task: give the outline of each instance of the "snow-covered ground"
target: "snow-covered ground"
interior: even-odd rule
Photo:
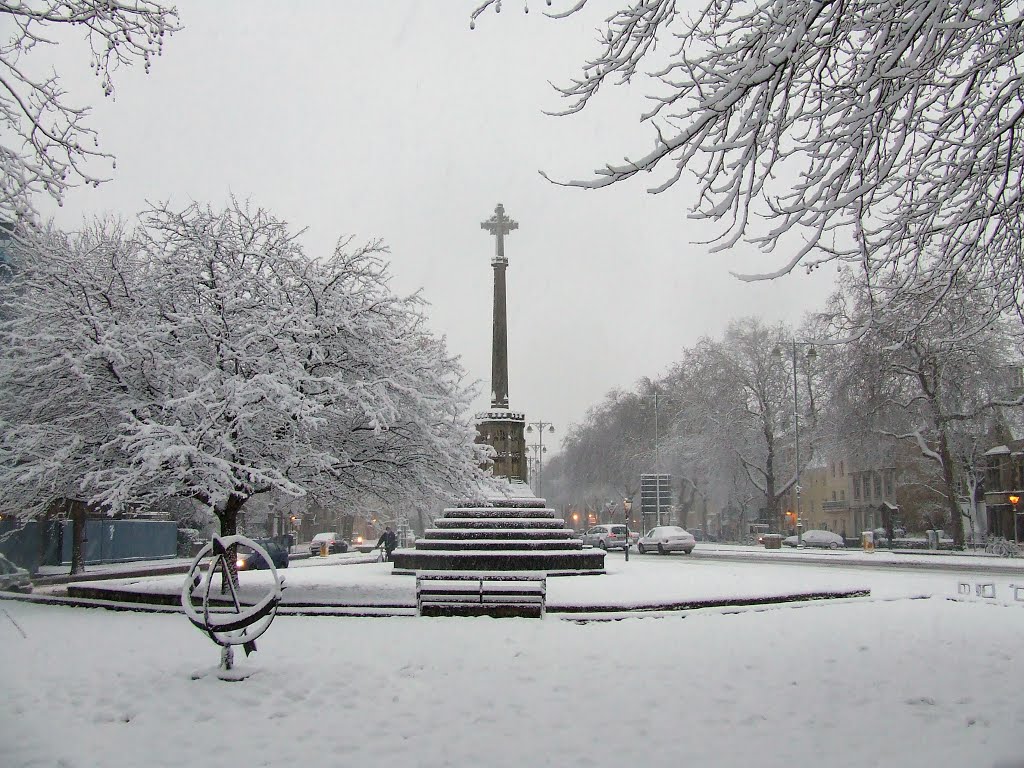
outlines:
[[[873,597],[726,612],[718,610],[579,624],[565,620],[279,617],[249,659],[238,653],[238,664],[256,672],[243,683],[191,676],[216,664],[218,650],[180,615],[121,613],[0,601],[2,766],[273,766],[298,764],[388,766],[679,766],[1024,766],[1020,696],[1024,665],[1018,649],[1024,630],[1024,604],[1012,601],[1014,576],[728,562],[694,558],[635,558],[628,564],[610,554],[608,575],[551,579],[551,602],[642,602],[636,591],[708,596],[836,587],[869,587]],[[408,585],[412,579],[387,575],[381,563],[330,568],[315,566],[287,569],[292,584],[305,574],[361,585],[364,594],[378,594],[373,584]],[[997,599],[956,598],[958,582],[996,584]]]
[[[632,555],[628,564],[617,551],[606,556],[606,576],[556,577],[547,580],[549,607],[594,605],[631,607],[700,599],[719,599],[803,594],[815,592],[871,589],[874,596],[956,595],[959,579],[990,580],[982,574],[990,567],[1008,568],[1018,562],[1003,559],[945,555],[938,556],[848,551],[767,552],[761,548],[703,546],[695,555]],[[285,581],[284,604],[416,606],[414,578],[394,575],[390,564],[374,562],[374,555],[349,554],[295,561],[281,573]],[[182,575],[152,576],[99,581],[96,586],[129,591],[180,595]],[[266,590],[271,578],[267,571],[241,573],[242,598],[254,601]],[[1016,578],[1024,585],[1024,567],[1017,565],[1016,574],[1000,576],[1004,584]],[[920,568],[937,565],[971,570],[935,573]],[[898,579],[884,576],[896,571]],[[870,564],[884,569],[862,567]]]

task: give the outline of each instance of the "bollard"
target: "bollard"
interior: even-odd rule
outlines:
[[[329,543],[325,541],[321,543],[320,550],[320,557],[327,557],[329,553]]]
[[[875,552],[874,533],[872,530],[866,530],[862,532],[862,547],[865,552]]]

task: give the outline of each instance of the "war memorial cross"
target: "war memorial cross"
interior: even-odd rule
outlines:
[[[486,221],[481,223],[481,228],[488,231],[491,234],[496,237],[495,254],[494,260],[508,263],[504,253],[504,236],[510,233],[514,230],[518,229],[518,223],[511,219],[505,216],[504,206],[500,203],[496,206],[494,215]]]

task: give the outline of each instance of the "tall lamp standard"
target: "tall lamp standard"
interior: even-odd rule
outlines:
[[[806,360],[813,362],[817,354],[813,343],[791,340],[791,357],[793,384],[794,443],[795,459],[795,494],[797,542],[798,546],[802,545],[802,533],[800,471],[799,433],[799,418],[797,372],[797,346],[807,346]],[[774,350],[775,357],[781,361],[783,353],[781,347],[777,346]]]
[[[623,502],[624,514],[626,529],[626,541],[624,549],[625,553],[625,561],[628,562],[630,553],[630,544],[631,544],[629,531],[630,515],[632,501],[628,498],[624,498]]]
[[[538,480],[539,476],[539,469],[541,458],[541,454],[547,452],[547,448],[540,443],[532,443],[527,446],[531,451],[533,455],[529,458],[530,464],[530,469],[528,475],[530,479],[531,488],[534,484],[534,481]],[[539,488],[537,493],[540,493]]]
[[[1020,500],[1020,495],[1012,494],[1007,497],[1012,507],[1014,519],[1014,531],[1015,535],[1014,542],[1019,543],[1020,539],[1018,521],[1019,519],[1018,504]]]
[[[552,433],[556,430],[551,422],[539,421],[533,422],[528,422],[527,433],[532,433],[536,430],[538,434],[538,481],[537,496],[543,497],[542,485],[543,475],[543,453],[546,452],[543,446],[543,435],[546,429],[547,433]]]

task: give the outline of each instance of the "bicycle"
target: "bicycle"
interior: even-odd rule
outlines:
[[[986,553],[993,554],[997,556],[1007,558],[1020,556],[1020,549],[1016,542],[1009,541],[1005,539],[1000,538],[989,543],[985,548]]]

